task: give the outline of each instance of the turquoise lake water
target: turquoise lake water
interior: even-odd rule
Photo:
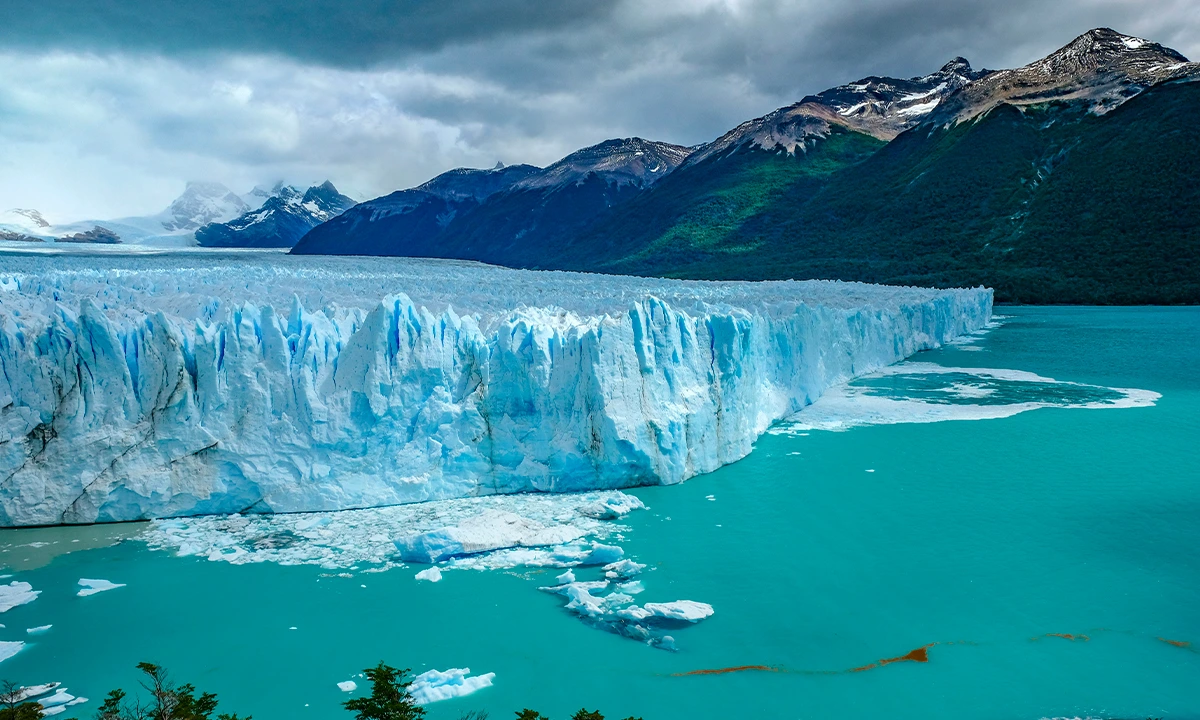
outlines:
[[[589,627],[562,608],[563,598],[535,591],[559,571],[451,571],[437,584],[415,582],[412,567],[339,578],[315,566],[231,565],[151,550],[135,539],[108,545],[117,536],[138,534],[142,526],[0,531],[0,559],[14,576],[43,592],[36,601],[1,614],[0,640],[27,640],[23,651],[0,664],[0,676],[24,684],[59,681],[92,700],[75,714],[91,718],[107,689],[133,686],[141,659],[166,665],[176,678],[220,695],[223,710],[251,714],[258,720],[349,718],[335,683],[380,660],[416,669],[460,667],[496,674],[495,685],[467,697],[429,705],[430,718],[451,720],[467,710],[485,709],[498,719],[528,705],[558,720],[584,705],[614,718],[893,718],[1200,717],[1200,311],[1193,309],[1003,308],[1006,321],[976,344],[925,353],[915,360],[948,366],[1019,370],[1100,387],[1013,385],[994,386],[978,403],[1035,399],[1057,404],[1108,398],[1106,387],[1137,388],[1162,393],[1153,407],[1107,409],[1047,408],[991,420],[881,425],[765,436],[746,460],[678,486],[631,490],[650,507],[626,517],[625,554],[647,564],[645,600],[691,599],[712,604],[715,616],[675,634],[680,651],[670,653]],[[870,391],[929,397],[921,379],[902,375],[860,384]],[[85,599],[73,596],[79,577],[106,578],[128,586]],[[924,647],[929,662],[900,662],[849,672]],[[750,665],[771,669],[687,676],[678,673]],[[23,629],[48,624],[49,632],[28,637]]]

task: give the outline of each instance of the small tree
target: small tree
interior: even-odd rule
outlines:
[[[588,711],[582,708],[572,716],[572,720],[604,720],[604,716],[598,711]]]
[[[211,720],[218,704],[217,695],[210,693],[201,693],[197,698],[195,686],[188,684],[175,686],[161,667],[144,661],[137,666],[145,676],[140,684],[150,695],[149,703],[143,705],[141,700],[126,702],[127,695],[121,688],[110,691],[98,711],[97,720]],[[221,714],[216,716],[217,720],[252,720],[249,716],[241,718],[235,714]]]
[[[409,669],[398,670],[381,662],[375,667],[363,671],[372,684],[371,696],[348,700],[344,704],[345,709],[356,713],[357,720],[418,720],[425,716],[425,710],[414,702],[410,690],[412,680],[408,678]]]
[[[22,689],[14,683],[6,680],[0,686],[2,690],[0,694],[0,720],[37,720],[43,717],[40,703],[23,701],[22,696]]]
[[[516,716],[517,720],[547,720],[549,719],[534,710],[526,708],[520,711],[516,712]]]

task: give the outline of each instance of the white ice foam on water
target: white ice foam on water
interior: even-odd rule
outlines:
[[[27,634],[41,634],[51,629],[53,627],[52,623],[47,625],[39,626],[26,629]]]
[[[440,582],[442,578],[442,573],[440,569],[436,567],[431,567],[415,573],[415,579],[425,581],[434,582],[432,583]]]
[[[357,689],[357,683],[351,679],[346,681],[338,682],[337,686],[341,691],[346,692],[352,692]]]
[[[908,362],[884,368],[853,382],[831,388],[816,402],[772,429],[772,434],[799,434],[811,430],[840,431],[866,425],[997,419],[1041,408],[1115,409],[1153,406],[1162,395],[1154,391],[1126,388],[1114,388],[1061,381],[1022,371],[1003,369],[950,367],[921,362]],[[952,375],[976,377],[980,384],[949,381],[944,384],[936,401],[909,397],[888,397],[881,388],[862,386],[862,382],[901,375],[936,376]],[[1032,397],[1008,403],[971,402],[995,397],[1006,383],[1023,386],[1032,393]],[[1080,395],[1076,401],[1056,399],[1051,394],[1063,391]],[[1045,388],[1046,397],[1038,398],[1038,386]]]
[[[829,387],[981,328],[991,316],[992,294],[987,290],[935,290],[830,282],[702,282],[511,270],[466,263],[378,258],[297,258],[276,254],[6,255],[0,281],[0,473],[0,526],[114,521],[209,514],[330,511],[492,494],[578,491],[676,483],[742,458],[771,424],[802,409]]]
[[[527,494],[458,499],[389,507],[310,514],[217,516],[153,521],[139,537],[153,548],[235,564],[273,562],[284,565],[316,565],[333,570],[368,564],[373,570],[386,569],[400,563],[400,552],[395,541],[433,534],[467,541],[464,548],[479,554],[453,558],[439,568],[493,569],[525,565],[535,567],[567,567],[582,564],[595,550],[584,538],[602,540],[627,528],[611,519],[596,518],[596,507],[642,508],[638,498],[614,490],[573,494]],[[503,545],[496,538],[519,543],[532,537],[545,538],[544,528],[555,527],[554,536],[578,539],[579,544],[485,552],[485,548]],[[502,532],[480,518],[488,518],[505,524]],[[460,528],[477,529],[482,535],[472,535]],[[513,526],[530,533],[529,537],[512,531]]]
[[[34,591],[29,583],[20,581],[13,581],[6,585],[0,585],[0,613],[6,612],[15,607],[35,601],[42,591]]]
[[[414,702],[423,705],[453,698],[466,696],[484,688],[492,686],[496,673],[487,673],[475,676],[469,676],[470,668],[453,668],[445,671],[431,670],[416,676],[410,688]]]
[[[78,580],[78,584],[81,588],[76,594],[80,597],[85,597],[119,588],[127,586],[125,584],[115,583],[102,579],[88,579],[82,578]]]
[[[22,641],[0,641],[0,663],[16,655],[26,644]]]

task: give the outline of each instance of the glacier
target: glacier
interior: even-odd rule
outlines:
[[[811,404],[829,387],[983,328],[992,313],[992,291],[985,289],[936,290],[821,281],[707,282],[512,270],[463,262],[386,258],[301,258],[268,253],[81,253],[73,254],[4,253],[0,267],[0,526],[106,522],[209,514],[314,512],[522,492],[568,492],[675,483],[741,459],[769,426]]]

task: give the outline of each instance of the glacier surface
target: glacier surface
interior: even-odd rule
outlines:
[[[49,255],[6,253],[0,275],[0,526],[117,521],[206,514],[325,511],[517,492],[563,492],[675,483],[742,458],[769,425],[802,409],[829,387],[982,328],[992,314],[990,290],[931,290],[830,282],[714,283],[510,270],[467,263],[383,258],[297,258],[270,253],[75,254]]]

